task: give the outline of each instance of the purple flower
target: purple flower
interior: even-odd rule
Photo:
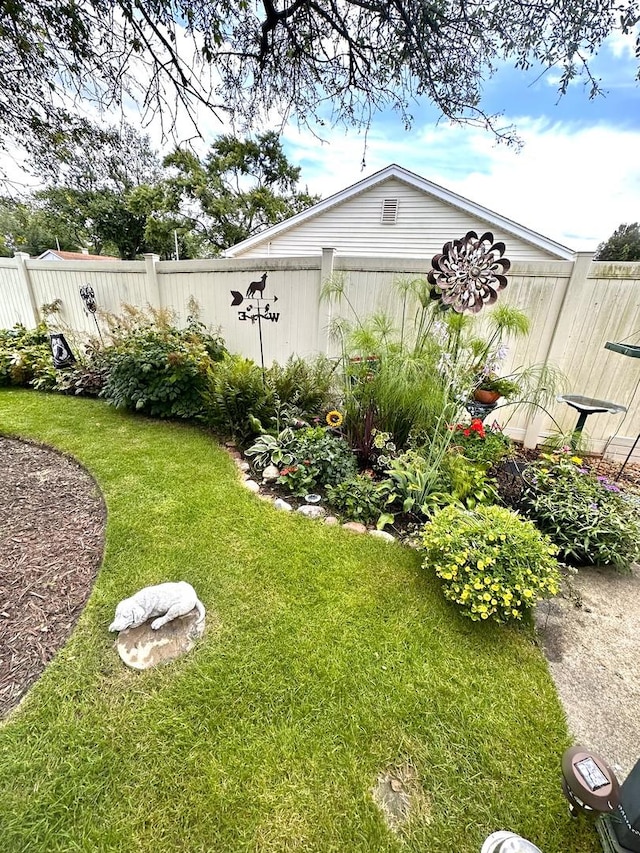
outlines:
[[[582,467],[577,467],[576,469],[579,473],[583,474],[587,474],[589,473],[589,469]]]
[[[597,510],[598,508],[598,504],[596,503],[592,503],[589,505],[589,509],[593,510]]]
[[[608,478],[605,476],[598,476],[597,479],[599,482],[604,483],[608,482]]]
[[[603,483],[604,487],[607,491],[612,492],[618,493],[622,490],[619,487],[612,483]]]

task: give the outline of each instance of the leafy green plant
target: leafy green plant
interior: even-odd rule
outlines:
[[[101,360],[105,367],[105,380],[101,395],[117,408],[127,408],[158,417],[202,418],[205,410],[204,398],[208,390],[213,366],[224,357],[226,351],[221,337],[209,331],[197,318],[197,311],[192,311],[185,328],[176,328],[173,314],[170,310],[149,308],[145,311],[124,304],[120,315],[102,315],[108,330],[107,337],[109,344],[102,353]],[[195,301],[191,300],[191,308],[195,308]],[[86,384],[93,384],[94,377]]]
[[[298,463],[308,462],[317,473],[315,479],[317,484],[324,486],[335,485],[355,475],[357,468],[355,457],[346,441],[341,437],[336,435],[326,428],[320,427],[312,427],[296,431],[290,450]]]
[[[103,390],[109,371],[109,360],[105,350],[99,350],[91,355],[86,361],[79,362],[74,366],[58,372],[54,390],[62,393],[83,396],[98,397]]]
[[[331,391],[335,364],[324,356],[319,356],[309,361],[297,356],[291,356],[283,366],[275,363],[266,371],[266,380],[280,404],[287,407],[290,413],[296,412],[300,418],[308,418],[327,408],[331,400]]]
[[[117,408],[127,408],[158,417],[171,417],[192,418],[201,417],[204,412],[204,396],[207,390],[213,362],[203,343],[176,330],[147,328],[130,334],[120,343],[109,350],[108,359],[109,368],[101,395]]]
[[[411,450],[392,460],[386,472],[390,483],[388,490],[387,511],[380,520],[381,526],[394,520],[391,510],[428,517],[439,508],[451,504],[466,508],[472,508],[479,504],[492,503],[498,498],[495,483],[487,478],[485,467],[456,454],[446,454],[436,467],[417,450]]]
[[[479,380],[477,390],[484,390],[496,393],[507,399],[514,397],[522,393],[522,389],[519,383],[507,377],[502,377],[494,373],[490,373]]]
[[[266,431],[266,426],[274,415],[275,403],[272,390],[265,384],[260,367],[251,360],[237,355],[227,357],[216,366],[206,398],[206,420],[215,430],[224,435],[231,435],[243,445],[251,443],[257,435]]]
[[[472,511],[449,505],[437,513],[423,528],[422,546],[425,557],[423,567],[434,572],[441,580],[445,597],[459,605],[464,615],[475,621],[491,619],[501,623],[520,619],[542,598],[553,596],[559,591],[560,575],[556,559],[557,547],[529,521],[524,520],[512,511],[496,506],[480,506]]]
[[[376,482],[369,476],[362,474],[332,486],[328,486],[326,491],[327,503],[340,514],[351,520],[369,524],[376,522],[379,518],[385,505],[388,493],[388,481]]]
[[[431,493],[435,492],[442,483],[440,469],[431,465],[425,457],[415,450],[410,450],[391,460],[386,473],[392,485],[387,501],[389,506],[398,505],[403,513],[413,512],[425,515],[429,512],[428,498]]]
[[[335,485],[354,476],[357,468],[355,458],[348,445],[342,437],[334,434],[330,429],[319,427],[310,427],[294,432],[292,441],[287,443],[287,453],[292,455],[293,461],[282,470],[278,482],[297,495],[303,495],[317,487]]]
[[[522,509],[557,545],[562,558],[578,564],[610,564],[621,570],[627,569],[632,561],[640,555],[640,514],[637,505],[625,497],[621,489],[605,477],[595,475],[583,465],[582,459],[569,449],[553,454],[542,454],[539,460],[526,469],[524,476],[526,485],[521,498]]]
[[[487,477],[486,466],[472,461],[463,456],[455,454],[449,454],[443,459],[442,476],[445,485],[443,493],[430,496],[429,504],[437,503],[441,505],[450,504],[457,504],[472,509],[481,504],[496,503],[498,496],[495,481]]]
[[[277,481],[280,484],[284,486],[294,495],[299,496],[303,496],[314,490],[318,486],[319,470],[309,459],[284,467],[281,471]]]
[[[41,390],[49,390],[55,385],[56,371],[53,365],[47,326],[41,322],[35,329],[28,329],[21,324],[16,324],[12,329],[0,330],[0,385],[31,386],[37,387]]]

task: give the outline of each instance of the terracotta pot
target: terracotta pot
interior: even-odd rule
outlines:
[[[483,389],[476,389],[474,393],[474,398],[476,401],[486,405],[490,405],[497,402],[501,395],[499,392],[485,390]]]

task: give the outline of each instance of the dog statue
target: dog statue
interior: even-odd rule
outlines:
[[[185,582],[168,582],[159,585],[143,588],[132,596],[121,601],[116,607],[115,618],[108,630],[112,632],[140,626],[150,618],[157,617],[151,624],[152,630],[157,630],[167,623],[178,617],[185,615],[195,608],[198,612],[197,624],[201,624],[206,612],[193,587]]]

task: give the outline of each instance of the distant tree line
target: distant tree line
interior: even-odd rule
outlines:
[[[32,163],[45,187],[32,193],[0,197],[0,255],[7,256],[22,250],[35,257],[47,249],[78,251],[87,247],[91,253],[116,255],[123,259],[134,259],[149,251],[167,259],[175,256],[176,241],[180,258],[215,257],[224,249],[308,207],[319,199],[299,189],[300,169],[289,163],[276,133],[268,132],[244,140],[228,135],[218,136],[203,159],[188,149],[176,148],[161,161],[152,149],[148,138],[126,124],[123,128],[100,128],[95,126],[79,140],[63,135],[55,151]]]

